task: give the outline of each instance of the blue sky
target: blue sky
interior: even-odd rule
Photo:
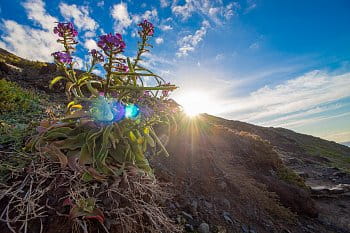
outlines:
[[[126,56],[134,56],[137,39],[135,35],[136,25],[143,18],[153,21],[157,28],[153,42],[155,47],[152,53],[148,55],[144,64],[180,87],[172,96],[182,104],[188,101],[202,107],[203,111],[230,119],[239,120],[265,126],[285,127],[297,131],[340,142],[350,141],[350,6],[350,1],[346,0],[329,1],[325,0],[311,1],[293,0],[245,0],[237,1],[215,0],[194,0],[104,1],[80,0],[76,1],[58,0],[12,0],[0,2],[0,46],[20,56],[34,60],[52,61],[50,54],[55,51],[61,49],[55,42],[56,38],[51,31],[55,21],[73,21],[80,33],[77,59],[82,66],[88,50],[96,47],[97,36],[109,32],[121,32],[127,43]]]

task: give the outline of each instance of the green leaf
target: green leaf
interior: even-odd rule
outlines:
[[[92,164],[93,161],[92,156],[90,152],[87,144],[84,144],[84,145],[81,149],[80,153],[79,162],[81,165],[90,164]]]
[[[144,136],[147,142],[151,147],[155,147],[155,143],[153,139],[149,134],[145,134]]]
[[[93,176],[88,172],[84,172],[81,178],[82,178],[83,181],[88,182],[93,180]]]
[[[128,56],[127,58],[127,62],[129,70],[131,73],[134,73],[134,70],[133,65],[132,65],[130,60]]]
[[[155,139],[157,143],[161,148],[161,149],[165,154],[166,157],[169,157],[169,154],[163,144],[160,140],[152,128],[150,131],[151,134]]]
[[[64,149],[75,150],[82,147],[85,143],[86,133],[82,133],[75,136],[68,137],[68,138],[60,142],[60,149]]]
[[[51,81],[49,85],[50,90],[54,84],[61,80],[66,79],[67,78],[63,76],[58,76],[56,77],[52,80]]]

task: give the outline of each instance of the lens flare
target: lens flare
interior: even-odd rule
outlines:
[[[121,103],[111,98],[109,99],[102,96],[100,96],[100,97],[93,101],[92,104],[90,111],[92,118],[96,121],[107,123],[118,122],[124,119],[126,115],[126,107]]]
[[[138,117],[140,111],[138,106],[134,104],[130,104],[125,107],[125,117],[128,118],[133,119]]]
[[[112,111],[114,118],[113,117],[113,122],[118,122],[124,119],[126,110],[125,111],[125,106],[121,103],[117,101],[113,101],[115,102],[112,102]]]

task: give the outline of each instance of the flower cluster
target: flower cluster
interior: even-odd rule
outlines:
[[[122,38],[121,34],[117,33],[114,35],[110,33],[111,34],[108,34],[100,36],[100,39],[97,44],[105,53],[108,52],[114,52],[116,53],[123,52],[126,46],[126,45]]]
[[[57,61],[61,63],[70,64],[72,63],[72,58],[68,53],[64,52],[55,52],[51,54],[54,58]]]
[[[104,57],[103,54],[102,54],[95,49],[92,49],[90,52],[92,56],[94,61],[97,62],[102,62],[104,61]]]
[[[77,30],[75,29],[73,24],[71,22],[67,23],[57,23],[57,25],[53,30],[56,35],[57,33],[59,37],[63,37],[60,39],[56,40],[63,45],[65,49],[65,50],[61,52],[59,51],[51,54],[57,62],[65,64],[72,64],[72,59],[71,53],[75,50],[74,45],[78,44],[77,43],[74,37],[76,37],[78,34]]]
[[[127,65],[120,63],[119,62],[116,66],[116,69],[117,71],[126,73],[129,72],[129,67]]]
[[[76,37],[78,34],[77,30],[75,29],[73,24],[70,22],[68,23],[58,23],[56,27],[54,27],[54,33],[61,37],[67,36],[70,37]]]
[[[144,35],[149,36],[153,36],[154,32],[154,25],[150,22],[145,19],[145,21],[144,19],[141,23],[137,24],[143,29],[138,33],[142,36]]]
[[[162,96],[164,97],[168,97],[169,96],[169,92],[171,91],[167,90],[162,90]],[[167,83],[163,86],[171,86],[171,84],[169,83]]]

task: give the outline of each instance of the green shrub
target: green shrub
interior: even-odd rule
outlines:
[[[277,171],[277,174],[279,178],[287,182],[288,183],[296,185],[302,188],[307,189],[307,187],[304,181],[304,179],[297,174],[292,170],[288,168],[283,166],[284,167],[280,167]]]
[[[21,113],[30,112],[36,112],[40,109],[39,106],[40,101],[38,96],[31,92],[27,91],[20,87],[15,83],[7,81],[4,79],[0,79],[0,114],[7,114],[13,112],[23,112]]]
[[[15,83],[4,80],[6,79],[1,79],[0,82],[0,145],[10,145],[14,148],[19,148],[22,146],[24,138],[25,138],[31,134],[34,128],[35,122],[42,118],[43,112],[42,100],[40,96],[30,91],[24,89],[20,87]]]

